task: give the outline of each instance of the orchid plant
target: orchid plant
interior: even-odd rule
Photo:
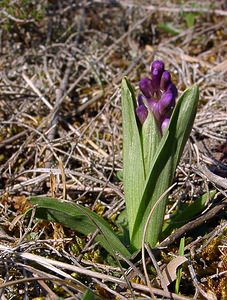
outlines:
[[[158,200],[172,184],[176,168],[182,154],[183,150],[191,131],[195,116],[198,100],[198,89],[196,86],[188,89],[182,95],[176,103],[178,93],[176,86],[172,83],[170,73],[166,70],[163,61],[156,60],[151,65],[149,77],[142,78],[139,84],[141,92],[136,100],[135,93],[132,87],[126,78],[122,80],[122,102],[123,124],[123,163],[124,161],[123,176],[125,197],[131,247],[135,250],[140,249],[146,221],[152,208],[155,208],[147,228],[146,241],[153,246],[157,244],[162,229],[167,200],[167,196],[163,197],[162,201],[157,205]]]
[[[123,127],[123,177],[130,247],[123,242],[116,231],[102,218],[88,208],[70,201],[62,200],[46,197],[31,197],[31,202],[36,208],[35,217],[54,221],[86,235],[96,232],[95,241],[99,242],[110,254],[115,255],[116,251],[129,258],[134,251],[141,249],[144,231],[147,232],[145,239],[151,246],[155,246],[159,240],[162,229],[167,200],[166,192],[172,184],[176,168],[190,134],[196,113],[198,98],[198,88],[195,86],[186,90],[176,102],[178,92],[171,79],[170,73],[166,70],[163,61],[156,60],[151,65],[149,77],[144,78],[139,82],[140,93],[136,99],[134,90],[126,77],[122,81],[122,105]],[[164,231],[169,231],[167,226]],[[148,225],[145,231],[145,224]]]

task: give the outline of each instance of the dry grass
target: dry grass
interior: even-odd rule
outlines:
[[[189,203],[205,192],[217,189],[215,199],[208,201],[205,211],[187,226],[174,233],[161,243],[156,258],[161,269],[178,252],[179,236],[186,235],[186,255],[191,262],[191,268],[184,269],[180,295],[172,294],[172,299],[185,299],[194,295],[196,299],[226,299],[227,289],[225,281],[227,268],[226,253],[226,214],[224,210],[227,200],[227,83],[226,33],[227,24],[226,1],[201,1],[201,5],[193,6],[192,1],[185,1],[183,6],[177,1],[141,1],[144,6],[138,7],[139,1],[43,1],[32,8],[41,10],[39,18],[29,15],[24,20],[20,15],[20,6],[23,1],[10,1],[15,10],[9,10],[6,6],[1,8],[0,53],[0,191],[1,195],[0,210],[1,299],[61,299],[80,299],[88,286],[104,299],[125,299],[132,298],[149,299],[150,295],[140,260],[126,261],[121,268],[115,262],[105,259],[98,244],[92,245],[92,237],[83,237],[62,226],[23,216],[29,205],[29,195],[45,195],[63,198],[88,206],[96,212],[113,219],[124,207],[122,183],[117,179],[117,172],[122,169],[122,140],[121,111],[119,83],[126,74],[136,87],[154,58],[161,58],[174,75],[174,79],[180,92],[192,84],[198,84],[200,88],[200,105],[190,140],[176,174],[177,186],[171,195],[167,215],[180,203]],[[170,294],[159,285],[147,253],[147,267],[151,275],[153,291],[157,298],[171,299]],[[180,32],[173,35],[158,26],[162,23],[169,23]],[[192,11],[197,13],[194,27],[187,27],[186,16]],[[174,291],[174,287],[169,287],[169,291]],[[193,277],[194,272],[199,278]]]

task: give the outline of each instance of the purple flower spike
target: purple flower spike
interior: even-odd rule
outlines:
[[[157,123],[157,126],[162,134],[165,129],[169,123],[171,114],[175,105],[176,99],[178,92],[176,86],[172,82],[170,73],[164,69],[164,62],[157,60],[151,64],[151,78],[147,77],[141,80],[139,85],[140,89],[143,94],[138,97],[138,106],[136,110],[137,115],[142,124],[143,124],[146,118],[149,110],[152,113]]]
[[[144,123],[147,117],[148,113],[148,111],[145,105],[143,104],[139,105],[136,109],[136,114],[138,118],[142,125]]]
[[[151,97],[153,93],[152,80],[146,77],[147,78],[143,78],[140,82],[139,85],[140,89],[144,95],[145,97],[149,98]]]
[[[171,76],[169,72],[168,71],[164,71],[162,75],[160,83],[160,87],[162,91],[166,91],[168,87],[171,82]]]

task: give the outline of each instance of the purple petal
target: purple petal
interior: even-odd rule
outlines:
[[[166,91],[168,87],[171,82],[171,76],[169,72],[168,71],[164,71],[161,78],[160,85],[161,90]]]
[[[151,73],[153,86],[155,90],[155,91],[159,90],[160,86],[160,80],[162,75],[164,71],[164,63],[162,61],[156,60],[158,61],[154,61],[151,66]]]
[[[178,92],[176,86],[172,83],[171,82],[168,86],[167,91],[171,91],[169,92],[173,93],[174,97],[176,98],[178,96]]]
[[[150,98],[153,94],[153,90],[152,83],[151,79],[146,77],[146,78],[141,79],[139,83],[139,86],[141,91],[144,95],[145,97]]]
[[[160,117],[159,110],[159,106],[158,102],[154,99],[153,98],[149,98],[148,100],[147,98],[147,102],[148,108],[153,114],[156,120],[159,121]]]
[[[168,114],[168,112],[171,112],[175,105],[175,97],[174,93],[168,90],[164,93],[163,94],[159,102],[158,103],[159,107],[159,111],[160,115],[165,116],[163,115]]]
[[[138,118],[142,125],[144,123],[147,117],[148,113],[148,111],[145,105],[141,104],[143,105],[139,105],[136,109],[136,114]]]
[[[164,69],[164,63],[162,61],[158,60],[154,61],[153,62],[151,65],[151,74],[153,70],[156,69],[162,70],[163,73]]]
[[[138,106],[143,105],[144,105],[144,99],[143,95],[140,94],[137,99],[138,105]]]

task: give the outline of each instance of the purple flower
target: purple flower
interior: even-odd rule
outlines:
[[[141,95],[139,95],[138,100],[138,105],[136,109],[136,113],[138,118],[142,125],[144,123],[147,117],[148,113],[147,107],[144,105],[143,100],[143,96]]]
[[[157,91],[160,89],[160,83],[161,77],[164,71],[164,63],[161,61],[157,61],[159,60],[155,61],[154,61],[151,66],[151,72],[152,82],[156,92]]]
[[[175,105],[175,96],[172,91],[167,90],[167,91],[163,93],[159,101],[158,100],[158,104],[159,112],[160,116],[167,116],[170,112],[170,115]]]
[[[171,82],[171,76],[169,72],[168,71],[164,71],[161,77],[160,84],[160,86],[161,90],[166,91],[168,87]]]
[[[152,80],[149,78],[146,77],[140,80],[142,81],[139,82],[139,86],[141,91],[146,98],[148,98],[152,97],[153,92],[154,90],[152,84]]]
[[[139,120],[141,123],[142,124],[144,123],[147,117],[148,113],[148,111],[145,105],[141,105],[137,107],[136,110],[137,118],[138,116]]]
[[[136,112],[138,118],[143,125],[148,113],[148,110],[152,112],[156,120],[159,129],[162,133],[168,126],[170,118],[172,112],[176,102],[176,98],[178,94],[176,86],[171,82],[171,76],[169,72],[165,70],[164,64],[162,61],[156,60],[151,64],[150,73],[151,76],[141,79],[139,86],[142,93],[138,98],[138,106]]]

